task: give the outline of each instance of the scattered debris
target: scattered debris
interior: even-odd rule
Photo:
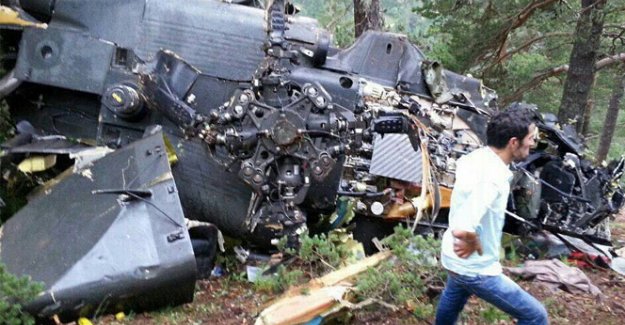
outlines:
[[[296,324],[309,321],[321,315],[325,315],[331,311],[335,311],[335,307],[339,307],[344,305],[343,300],[345,295],[349,290],[352,284],[346,281],[369,268],[374,266],[383,260],[391,256],[391,252],[387,251],[378,253],[330,273],[320,278],[313,279],[306,285],[289,289],[282,297],[277,299],[268,307],[263,310],[258,317],[255,324],[260,325]],[[305,291],[305,295],[300,293]]]
[[[614,258],[613,258],[610,264],[610,268],[616,272],[622,275],[625,275],[625,258],[619,256]]]
[[[17,0],[0,18],[32,16],[51,22],[47,29],[19,28],[11,21],[0,21],[11,33],[2,39],[4,48],[15,49],[7,61],[16,65],[0,83],[0,95],[5,96],[13,119],[32,122],[2,149],[15,155],[34,155],[56,142],[59,156],[83,149],[82,142],[115,150],[97,161],[85,153],[76,155],[79,172],[56,183],[10,219],[1,240],[3,257],[14,272],[43,279],[48,289],[32,312],[46,316],[58,311],[89,313],[92,306],[127,300],[127,290],[136,285],[149,301],[140,308],[179,303],[192,297],[194,279],[210,276],[217,245],[222,247],[221,233],[244,240],[239,256],[244,261],[267,258],[248,249],[271,250],[285,237],[289,248],[297,248],[308,228],[321,234],[345,225],[362,232],[357,238],[369,249],[370,239],[400,223],[406,223],[419,233],[436,234],[445,229],[458,158],[484,145],[487,119],[499,110],[496,92],[483,86],[480,80],[448,71],[436,62],[431,62],[403,35],[378,32],[364,33],[348,50],[330,46],[330,35],[311,19],[287,16],[285,0],[269,1],[264,11],[216,1],[128,0],[124,6],[113,6],[113,0],[94,5],[94,1],[55,2],[23,9]],[[538,146],[527,160],[517,166],[510,212],[518,218],[510,221],[510,232],[524,234],[538,228],[609,244],[606,220],[625,203],[619,181],[625,167],[624,157],[604,166],[593,166],[584,156],[578,137],[526,104],[516,104],[512,109],[531,109],[540,132]],[[146,265],[139,259],[112,259],[131,270],[123,275],[103,273],[99,263],[127,250],[118,237],[126,244],[146,248]],[[168,136],[156,146],[143,149],[142,142],[157,129]],[[366,248],[344,237],[357,259]],[[81,290],[71,290],[79,279],[113,286],[80,286]],[[62,253],[66,259],[53,275],[47,273]],[[158,175],[144,162],[156,160],[161,171]],[[193,227],[184,225],[185,218],[208,223]],[[56,283],[65,271],[75,276],[68,282]],[[112,240],[101,233],[118,223]],[[167,288],[184,292],[163,298]],[[202,37],[216,42],[179,42]],[[178,254],[167,254],[174,245],[184,246]],[[51,163],[29,168],[32,172],[49,167]],[[110,9],[91,15],[98,5]],[[179,266],[169,274],[162,266]],[[154,280],[153,287],[145,288],[146,280]],[[165,192],[154,192],[166,183]],[[184,285],[172,285],[181,278]]]
[[[506,268],[511,274],[526,279],[534,279],[546,283],[550,288],[555,289],[559,288],[571,293],[589,293],[597,297],[601,297],[602,293],[579,268],[568,266],[561,261],[556,259],[547,260],[525,261],[522,267],[518,267]]]

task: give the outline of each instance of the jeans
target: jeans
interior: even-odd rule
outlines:
[[[473,277],[461,275],[449,272],[446,286],[438,304],[435,324],[439,325],[454,324],[467,301],[469,297],[473,294],[495,306],[518,320],[518,325],[541,324],[548,324],[548,316],[546,311],[542,304],[513,281],[503,274],[495,276],[484,276],[480,275]]]

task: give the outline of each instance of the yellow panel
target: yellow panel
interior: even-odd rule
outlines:
[[[174,147],[166,136],[163,133],[163,138],[167,154],[168,161],[171,166],[175,165],[178,161],[178,158]]]
[[[36,156],[30,157],[22,161],[18,166],[19,170],[25,173],[31,173],[43,171],[48,169],[52,167],[56,164],[56,155],[49,155],[47,156]]]
[[[4,6],[0,6],[0,25],[25,26],[31,26],[41,28],[47,28],[47,24],[28,21],[19,16],[19,13],[9,7]]]
[[[441,200],[440,204],[440,208],[449,208],[450,206],[450,201],[451,197],[452,189],[443,186],[439,186]],[[432,207],[432,198],[431,193],[428,193],[427,200],[427,206],[428,208]]]

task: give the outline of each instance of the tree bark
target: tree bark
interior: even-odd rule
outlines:
[[[607,157],[611,144],[616,126],[619,110],[625,87],[625,70],[621,69],[615,78],[614,86],[605,118],[604,126],[602,130],[599,144],[596,157],[597,162],[604,161]]]
[[[584,109],[583,116],[583,124],[581,130],[581,134],[584,139],[588,137],[590,130],[590,122],[593,110],[594,110],[594,101],[591,99],[589,99],[586,104]]]
[[[583,123],[579,120],[583,115],[584,109],[591,92],[595,74],[595,62],[600,44],[605,14],[603,9],[605,5],[605,0],[581,0],[582,6],[582,10],[578,19],[576,27],[574,45],[571,53],[569,67],[565,83],[560,107],[558,113],[559,123],[574,124],[579,132]]]
[[[383,25],[383,17],[380,6],[380,0],[353,0],[354,8],[355,38],[358,38],[365,30],[381,30]]]

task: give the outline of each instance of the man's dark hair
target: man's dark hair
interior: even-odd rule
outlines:
[[[530,108],[523,105],[513,104],[507,109],[498,113],[491,118],[487,127],[487,145],[499,149],[503,149],[511,138],[515,137],[521,141],[529,133],[529,126],[533,123],[532,119],[533,113]]]

